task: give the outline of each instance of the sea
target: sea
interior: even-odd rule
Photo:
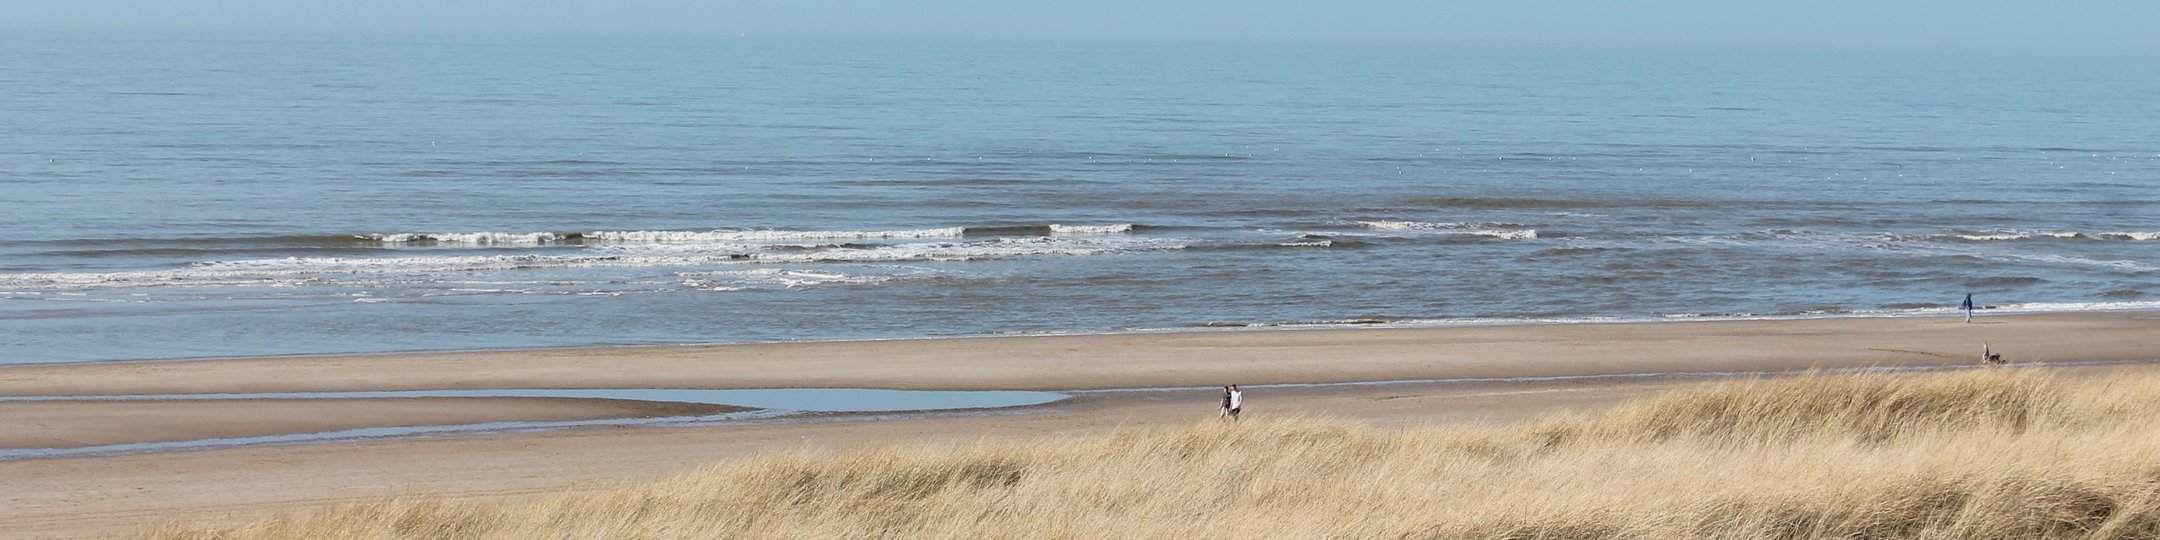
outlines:
[[[1969,292],[1982,314],[2160,308],[2160,58],[2123,55],[1463,48],[1442,46],[708,40],[434,36],[13,32],[0,34],[0,364],[403,351],[1180,331],[1949,315]]]

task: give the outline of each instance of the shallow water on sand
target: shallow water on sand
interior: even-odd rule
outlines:
[[[853,420],[878,419],[877,413],[925,414],[943,411],[965,414],[992,414],[991,410],[1049,404],[1065,399],[1067,394],[1031,391],[926,391],[836,388],[801,389],[507,389],[255,393],[149,394],[77,396],[0,396],[0,402],[19,401],[256,400],[265,400],[265,406],[273,406],[278,399],[488,398],[611,399],[751,407],[756,410],[708,415],[556,421],[517,421],[443,425],[367,427],[322,432],[117,444],[63,448],[0,448],[0,459],[77,456],[405,437],[617,426],[683,426],[762,422],[805,421],[828,413],[858,413],[844,418]]]
[[[879,412],[995,408],[1039,405],[1066,398],[1065,394],[1034,391],[945,391],[836,388],[792,388],[784,389],[497,389],[307,392],[156,394],[73,396],[0,396],[0,401],[94,401],[344,399],[417,398],[525,398],[606,399],[733,406],[791,412]]]

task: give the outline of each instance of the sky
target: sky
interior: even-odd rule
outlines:
[[[129,30],[206,32],[472,34],[790,39],[888,39],[1271,43],[1362,43],[1613,48],[1697,48],[2160,53],[2160,0],[2095,0],[2068,2],[1981,0],[1807,0],[1780,2],[1733,0],[1345,0],[1323,1],[1249,0],[770,0],[627,0],[605,1],[531,0],[0,0],[0,30]]]

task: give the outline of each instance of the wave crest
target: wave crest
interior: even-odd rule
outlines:
[[[1049,224],[1049,232],[1054,235],[1120,234],[1131,233],[1135,227],[1133,223],[1087,226],[1078,226],[1058,224]]]
[[[813,240],[896,240],[961,238],[969,236],[1002,236],[1099,235],[1130,234],[1140,226],[1129,223],[1098,225],[1069,225],[1052,223],[1044,225],[989,227],[952,227],[888,230],[801,230],[744,228],[700,231],[647,230],[571,232],[496,232],[359,234],[351,238],[388,244],[415,245],[531,246],[565,244],[577,245],[598,244],[701,244],[755,242],[779,242]]]
[[[1986,242],[2041,240],[2071,240],[2147,241],[2160,240],[2160,231],[2147,232],[2131,231],[2088,233],[2073,231],[2035,231],[2008,229],[1971,232],[1961,231],[1927,235],[1891,235],[1890,239],[1901,240]]]
[[[202,262],[181,269],[125,272],[0,274],[0,286],[34,289],[106,289],[169,285],[218,286],[278,286],[374,279],[365,277],[439,273],[587,268],[689,267],[750,263],[873,263],[911,261],[958,261],[1057,256],[1083,256],[1175,250],[1189,247],[1188,242],[1171,239],[1112,237],[1003,237],[978,241],[793,245],[753,244],[655,244],[603,246],[578,254],[544,254],[389,257],[295,257]]]
[[[356,235],[355,238],[376,241],[388,244],[420,244],[425,243],[440,244],[501,245],[534,245],[560,243],[566,239],[565,235],[548,232],[472,232],[470,233],[407,233]]]
[[[956,238],[964,235],[964,227],[871,231],[819,231],[760,229],[698,231],[599,231],[584,233],[580,237],[589,241],[629,243],[711,243],[757,241],[824,240],[858,240]]]
[[[1511,240],[1526,240],[1539,238],[1536,230],[1524,228],[1496,228],[1514,226],[1514,224],[1482,223],[1440,223],[1394,220],[1355,221],[1355,223],[1368,229],[1383,231],[1470,235]]]

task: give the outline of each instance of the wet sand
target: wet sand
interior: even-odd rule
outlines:
[[[2014,361],[2153,359],[2160,314],[2112,312],[1983,317],[1971,325],[1950,317],[1545,325],[1409,329],[1245,331],[689,346],[625,347],[26,366],[0,369],[0,395],[43,395],[515,388],[759,388],[828,387],[969,390],[1058,390],[1247,384],[1749,370],[1955,363],[1977,360],[1984,342]]]
[[[1987,317],[1969,326],[1950,318],[1864,319],[1114,335],[710,346],[648,347],[32,366],[0,369],[0,395],[45,395],[497,388],[656,387],[867,387],[913,389],[1076,389],[1614,374],[1656,372],[1780,371],[1822,367],[1973,364],[1983,341],[2013,361],[2133,361],[2160,358],[2160,314],[2088,313]],[[0,475],[11,489],[0,497],[0,536],[42,537],[110,534],[176,520],[239,521],[336,502],[417,493],[476,499],[516,498],[578,485],[646,479],[737,456],[793,448],[832,449],[891,443],[1098,432],[1120,426],[1159,427],[1213,420],[1215,394],[1199,391],[1090,394],[1034,414],[963,416],[689,428],[605,428],[0,462]],[[1591,410],[1702,380],[1622,378],[1257,389],[1249,393],[1249,414],[1324,414],[1387,424],[1502,421],[1556,412]],[[103,423],[87,412],[82,424],[48,429],[41,437],[87,437],[99,432],[142,438],[197,436],[191,425],[247,406],[177,412],[145,425],[167,426],[159,432]],[[482,409],[539,415],[537,403],[498,403]],[[2155,367],[2138,365],[2068,369],[2085,375]]]
[[[383,426],[433,426],[518,421],[553,421],[705,415],[746,410],[738,407],[618,400],[517,398],[390,398],[382,399],[324,399],[264,401],[244,400],[193,400],[0,402],[0,449],[76,447],[321,432]]]

